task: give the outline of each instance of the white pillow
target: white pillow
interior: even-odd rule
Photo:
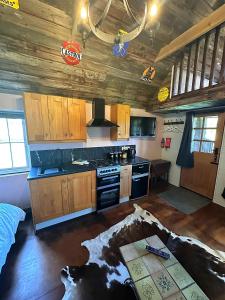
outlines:
[[[15,206],[9,204],[1,203],[0,204],[0,271],[1,273],[2,266],[5,264],[6,258],[11,246],[15,241],[15,233],[16,233],[19,222],[25,219],[25,212],[21,209]]]

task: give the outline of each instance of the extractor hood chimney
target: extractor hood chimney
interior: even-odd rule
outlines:
[[[88,122],[87,127],[119,127],[118,125],[106,119],[105,118],[105,99],[99,98],[94,98],[92,102],[92,119]]]

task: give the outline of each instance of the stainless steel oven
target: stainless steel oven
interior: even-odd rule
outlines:
[[[97,169],[97,210],[105,209],[106,208],[119,204],[120,192],[120,166],[109,166],[111,167],[106,167]]]

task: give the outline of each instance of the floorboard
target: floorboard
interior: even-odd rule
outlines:
[[[187,235],[198,239],[212,248],[225,251],[225,209],[215,204],[211,203],[207,206],[190,215],[186,215],[178,211],[163,200],[159,198],[157,194],[169,188],[168,186],[162,186],[153,190],[149,196],[138,200],[129,202],[99,214],[93,214],[53,226],[53,227],[39,231],[36,236],[33,231],[30,217],[20,225],[16,238],[16,242],[12,247],[7,259],[6,265],[3,268],[0,277],[0,300],[34,300],[38,299],[43,300],[56,300],[61,299],[64,293],[64,287],[60,279],[60,270],[66,265],[83,265],[88,259],[88,252],[85,247],[81,247],[82,241],[93,238],[113,225],[117,223],[134,211],[133,207],[133,203],[137,203],[143,208],[154,214],[160,221],[164,225],[171,230],[178,234]]]

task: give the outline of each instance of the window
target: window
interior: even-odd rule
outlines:
[[[25,125],[24,117],[22,113],[10,113],[0,112],[0,174],[14,173],[19,172],[27,171],[29,164],[28,151],[28,147],[26,138]]]
[[[218,120],[218,116],[214,115],[216,116],[202,116],[194,117],[193,127],[192,140],[192,151],[208,153],[213,153],[215,145],[216,135]]]

